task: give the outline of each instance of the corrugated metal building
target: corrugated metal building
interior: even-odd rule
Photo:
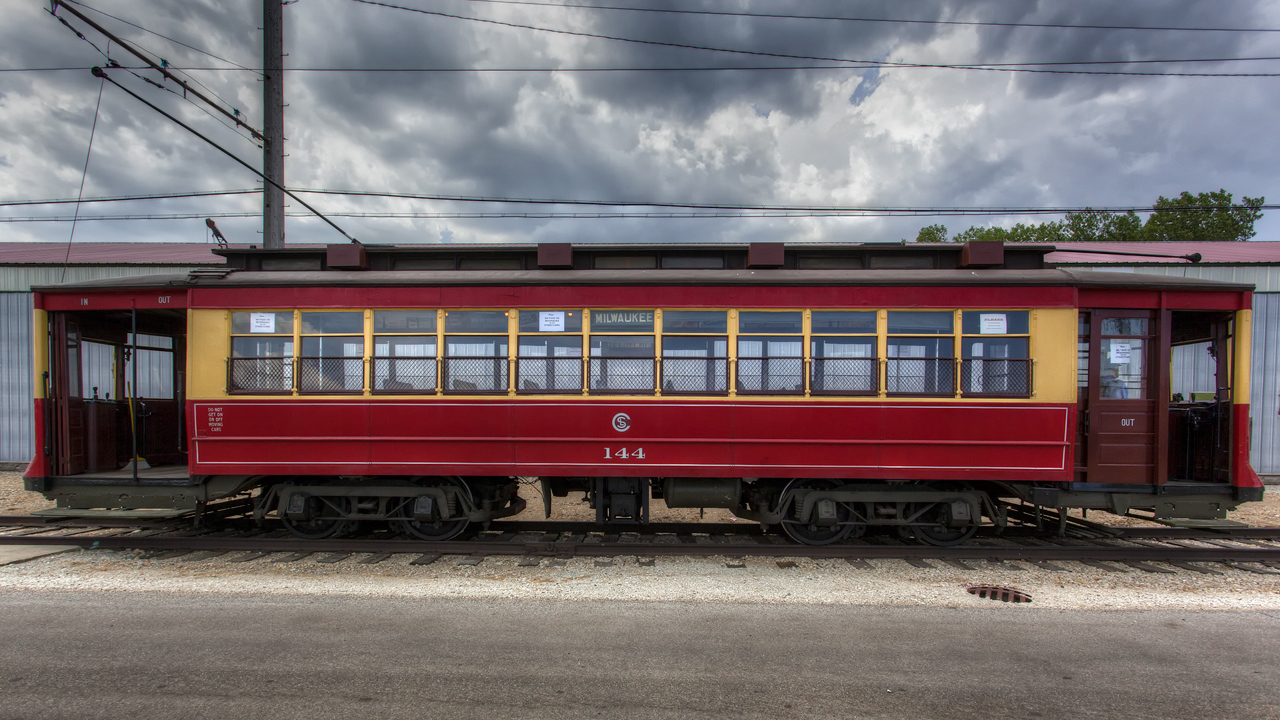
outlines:
[[[196,268],[224,265],[224,259],[210,252],[214,246],[193,244],[121,243],[82,243],[70,245],[59,243],[0,243],[0,336],[6,341],[0,345],[0,463],[27,463],[34,453],[33,425],[32,306],[31,287],[104,278],[162,273],[180,273]]]
[[[1280,481],[1280,316],[1280,242],[1243,242],[1195,243],[1074,243],[1060,245],[1045,259],[1051,264],[1107,271],[1152,274],[1247,283],[1254,285],[1251,387],[1251,465],[1270,482]],[[1176,371],[1171,391],[1189,397],[1191,392],[1213,390],[1209,359],[1197,345],[1174,348],[1172,360]],[[1199,263],[1169,257],[1150,257],[1102,254],[1112,252],[1181,256],[1199,253],[1202,257]]]

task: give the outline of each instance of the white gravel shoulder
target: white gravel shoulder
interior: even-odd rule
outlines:
[[[543,560],[540,567],[517,567],[515,557],[489,557],[476,567],[458,565],[463,556],[446,556],[428,566],[409,565],[415,555],[398,555],[375,565],[358,564],[361,554],[333,564],[317,563],[318,555],[292,563],[273,562],[270,557],[243,563],[226,562],[240,552],[204,561],[141,559],[132,552],[95,550],[66,553],[0,568],[0,593],[35,590],[200,593],[258,593],[283,595],[651,601],[977,607],[991,607],[994,602],[967,594],[966,588],[977,583],[1013,586],[1033,596],[1032,604],[1014,606],[1066,609],[1280,609],[1280,575],[1262,575],[1216,565],[1223,575],[1205,575],[1184,571],[1168,575],[1139,572],[1112,573],[1071,562],[1060,563],[1071,572],[1053,572],[1028,566],[1023,572],[977,562],[972,572],[952,568],[920,569],[897,560],[872,560],[873,570],[859,570],[840,560],[791,559],[795,567],[779,567],[777,558],[746,558],[743,567],[728,567],[740,561],[723,558],[657,558],[652,566],[639,565],[635,557],[618,558],[609,566],[598,566],[595,559]]]

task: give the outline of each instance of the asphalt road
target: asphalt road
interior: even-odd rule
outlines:
[[[132,593],[0,592],[0,718],[432,718],[863,718],[1280,718],[1280,612],[1059,611],[995,604],[989,609],[675,603],[444,600]]]

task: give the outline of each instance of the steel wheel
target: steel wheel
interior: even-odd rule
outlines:
[[[911,533],[916,539],[925,544],[943,547],[958,545],[966,541],[975,535],[978,528],[977,523],[957,528],[948,526],[942,522],[937,522],[932,524],[913,525],[909,527]],[[912,515],[916,511],[914,506],[908,506],[908,515]],[[940,520],[943,513],[935,512],[938,517],[930,518],[930,520]]]
[[[460,518],[445,520],[441,518],[438,507],[433,509],[431,520],[420,520],[412,518],[413,508],[413,498],[408,498],[401,508],[402,516],[392,522],[393,527],[404,533],[424,540],[439,541],[448,540],[462,533],[469,524],[469,520],[464,516]],[[457,487],[460,494],[471,500],[472,496],[469,487],[460,478],[440,478],[424,484],[428,486],[445,487]]]
[[[834,543],[847,538],[856,528],[860,528],[860,533],[865,531],[865,526],[859,526],[849,523],[850,513],[847,507],[840,503],[836,503],[836,523],[832,525],[820,525],[815,522],[795,519],[793,515],[800,490],[829,489],[839,486],[836,482],[819,480],[792,480],[781,493],[780,507],[783,514],[781,525],[785,533],[798,543],[809,545],[822,545]]]
[[[349,512],[351,505],[350,498],[333,498],[323,499],[313,496],[307,498],[308,510],[311,517],[306,520],[297,520],[281,515],[282,524],[293,534],[304,539],[322,539],[336,536],[349,531],[355,526],[354,522],[341,517],[333,517],[339,512]]]

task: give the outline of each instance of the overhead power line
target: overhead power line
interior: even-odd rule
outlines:
[[[328,224],[353,243],[359,242],[309,204],[232,153],[197,131],[112,79],[99,66],[92,69],[94,75],[104,79],[173,122],[220,151],[255,174],[266,182],[278,188]]]
[[[248,194],[257,194],[263,191],[259,188],[245,189],[206,191],[194,191],[174,193],[161,193],[81,198],[66,198],[8,201],[0,201],[0,207],[7,207],[83,203],[99,203],[186,198]]]
[[[654,207],[687,209],[846,213],[873,212],[880,213],[970,215],[1027,215],[1048,214],[1153,212],[1153,206],[1115,206],[1103,207],[1081,206],[1010,206],[988,207],[924,206],[839,206],[765,204],[671,202],[639,200],[595,200],[540,198],[527,198],[386,192],[294,187],[293,192],[348,196],[457,202],[622,207]],[[1206,206],[1197,205],[1159,208],[1164,210],[1189,212],[1232,209],[1233,205]],[[1260,205],[1260,209],[1280,209],[1280,205]]]
[[[475,3],[505,5],[661,14],[795,20],[857,22],[868,23],[911,24],[957,26],[1105,30],[1243,33],[1280,33],[1280,28],[1198,27],[1050,23],[884,18],[856,16],[800,15],[773,13],[646,8],[567,3],[532,2],[528,0],[468,0]]]
[[[1054,69],[994,64],[956,63],[912,63],[899,61],[856,59],[750,50],[643,39],[538,26],[409,7],[375,0],[349,0],[354,3],[476,23],[562,35],[660,47],[785,59],[855,64],[862,67],[972,70],[976,71],[1047,74],[1096,75],[1221,77],[1254,76],[1276,76],[1276,73],[1193,73],[1169,72],[1101,71]]]
[[[364,219],[534,219],[574,220],[593,219],[663,219],[838,218],[1020,216],[1062,215],[1075,212],[1101,211],[1090,208],[1078,209],[1048,208],[938,208],[910,208],[758,209],[691,210],[594,212],[580,211],[533,211],[375,212],[344,211],[330,212],[327,216]],[[55,222],[183,220],[211,218],[260,218],[259,212],[233,212],[207,213],[153,213],[86,216],[46,216],[0,217],[0,223],[34,223]],[[1161,211],[1206,212],[1228,208],[1186,207],[1182,208],[1161,208]],[[312,217],[310,213],[290,212],[286,216],[298,218]],[[1131,208],[1137,212],[1153,212],[1151,207]],[[1275,209],[1280,206],[1261,206],[1265,209]]]
[[[525,198],[501,196],[478,196],[309,188],[290,188],[291,193],[332,195],[336,196],[490,204],[541,205],[559,205],[593,207],[646,207],[689,210],[802,213],[829,215],[873,213],[879,215],[945,215],[952,216],[975,215],[1055,215],[1075,213],[1107,213],[1152,212],[1156,209],[1149,205],[1141,206],[861,206],[670,202],[646,200],[601,200],[558,198]],[[263,192],[260,188],[237,189],[114,196],[78,199],[70,198],[12,201],[0,201],[0,207],[102,202],[114,202],[254,194]],[[1238,207],[1234,205],[1160,207],[1161,212],[1200,212],[1228,210]],[[361,213],[361,216],[396,216],[398,213]],[[1280,210],[1280,205],[1258,205],[1261,210]],[[238,217],[256,214],[230,213],[221,217]],[[47,216],[31,220],[63,219]],[[578,213],[563,213],[570,217]],[[328,213],[335,216],[343,213]]]
[[[370,67],[366,68],[322,67],[293,67],[284,69],[288,73],[552,73],[629,72],[682,72],[856,70],[884,67],[885,63],[870,61],[859,65],[857,61],[850,61],[845,64],[831,65],[708,66],[632,66],[610,67],[498,67],[488,68],[466,67]],[[1017,67],[1081,66],[1147,64],[1192,64],[1278,61],[1280,56],[1257,56],[1226,58],[1173,58],[1130,60],[1048,61],[1034,61],[1010,63],[987,63],[909,66],[904,69],[937,67],[967,69],[991,69]],[[84,71],[89,65],[62,67],[0,68],[0,72],[43,72]],[[1190,76],[1233,77],[1276,76],[1280,73],[1186,73]],[[199,71],[238,71],[233,69],[212,67],[183,67],[169,66],[171,70],[186,72]],[[1077,74],[1171,75],[1174,73],[1082,72]],[[144,70],[149,68],[118,65],[122,70]],[[252,69],[244,69],[248,72],[259,72]]]

